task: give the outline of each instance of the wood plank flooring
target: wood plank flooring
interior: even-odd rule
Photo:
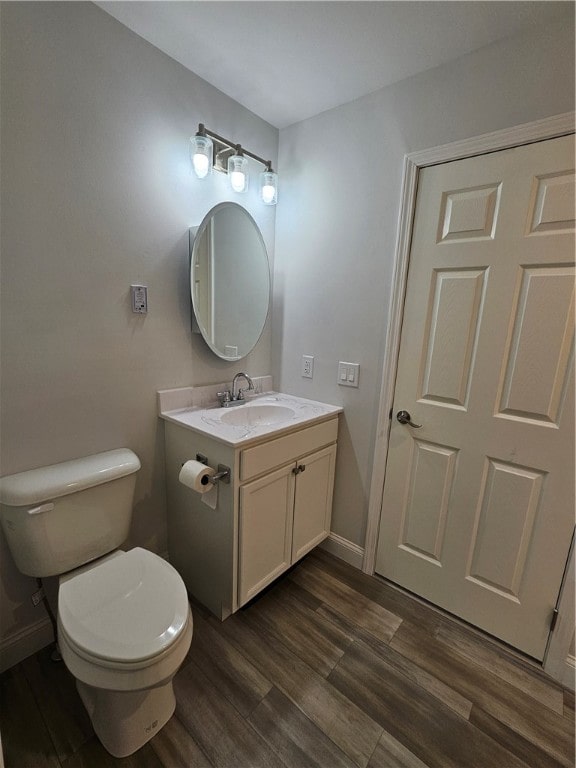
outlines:
[[[175,716],[152,740],[134,755],[117,761],[99,744],[65,666],[50,662],[47,648],[0,676],[0,723],[6,768],[330,768],[554,768],[574,766],[574,695],[549,679],[531,661],[380,580],[365,575],[318,549],[247,607],[222,624],[200,606],[193,604],[194,636],[190,651],[174,682],[177,704]]]

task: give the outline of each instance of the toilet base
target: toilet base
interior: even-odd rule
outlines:
[[[155,688],[138,691],[114,691],[92,687],[76,679],[77,689],[90,717],[95,732],[103,745],[110,754],[117,758],[124,757],[134,753],[153,737],[168,721],[174,712],[176,704],[171,680],[167,683]]]

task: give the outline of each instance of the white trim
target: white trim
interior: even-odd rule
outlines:
[[[51,623],[48,618],[44,618],[5,638],[0,642],[0,673],[16,665],[29,656],[35,653],[53,642],[53,632]]]
[[[575,129],[575,112],[568,112],[562,114],[513,127],[504,129],[429,149],[412,153],[406,157],[419,168],[434,164],[443,163],[532,143],[573,133]]]
[[[406,156],[404,160],[402,199],[399,217],[393,280],[393,290],[388,317],[384,359],[377,426],[377,431],[369,499],[369,505],[362,571],[372,575],[374,571],[387,457],[390,425],[389,415],[393,402],[403,311],[411,238],[412,225],[417,184],[418,166],[410,161],[410,156]]]
[[[377,431],[372,471],[364,555],[362,569],[365,573],[374,574],[387,457],[390,421],[388,415],[393,404],[404,300],[408,267],[411,235],[419,170],[423,167],[510,148],[516,146],[574,133],[575,112],[569,112],[529,123],[417,152],[405,156],[402,191],[394,265],[393,290],[388,319],[377,425]]]
[[[364,555],[364,549],[358,545],[334,533],[330,533],[329,535],[319,546],[326,551],[351,565],[357,569],[361,569]]]

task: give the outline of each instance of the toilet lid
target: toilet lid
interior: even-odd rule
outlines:
[[[135,548],[74,576],[61,584],[59,592],[59,618],[63,630],[76,647],[94,657],[117,662],[136,662],[155,656],[170,646],[186,625],[189,607],[185,585],[176,570],[162,558],[144,549]]]

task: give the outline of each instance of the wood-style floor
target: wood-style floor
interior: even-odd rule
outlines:
[[[94,735],[72,680],[63,665],[50,662],[46,649],[0,676],[0,721],[6,768],[105,768],[113,766],[136,768],[365,768],[554,768],[574,765],[574,695],[545,677],[536,665],[383,582],[367,576],[318,550],[309,556],[248,607],[221,624],[199,606],[194,606],[194,636],[190,653],[174,681],[177,703],[176,716],[146,745],[133,756],[118,761],[107,754]]]

